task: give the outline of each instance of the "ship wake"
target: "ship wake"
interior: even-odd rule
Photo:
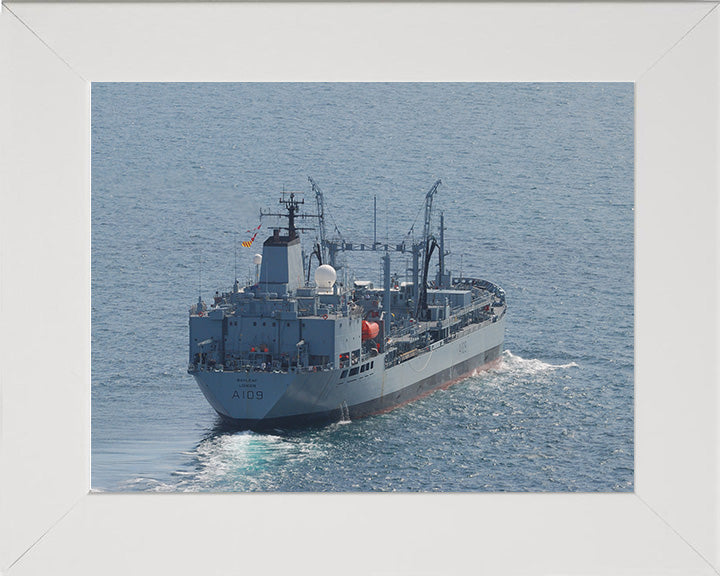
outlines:
[[[273,484],[273,471],[283,464],[288,465],[302,461],[315,459],[325,454],[312,442],[297,442],[291,437],[247,431],[240,432],[212,434],[199,443],[195,449],[184,453],[189,459],[181,469],[171,473],[172,479],[164,482],[148,478],[139,478],[126,482],[123,488],[127,490],[139,490],[162,492],[239,491],[247,491],[277,489]]]
[[[504,350],[502,356],[501,361],[498,366],[485,372],[481,371],[476,372],[473,376],[483,376],[484,373],[491,377],[486,380],[486,384],[492,384],[493,382],[516,383],[552,375],[553,374],[580,367],[577,363],[573,362],[558,364],[552,364],[536,358],[527,359],[515,354],[508,350]]]
[[[504,350],[502,358],[502,364],[493,372],[500,373],[506,373],[522,375],[534,375],[547,372],[572,368],[579,368],[578,364],[573,362],[562,364],[551,364],[538,359],[526,359],[514,354],[508,350]]]

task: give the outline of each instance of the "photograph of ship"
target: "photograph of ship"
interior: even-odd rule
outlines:
[[[629,84],[188,84],[94,84],[92,98],[92,489],[102,491],[633,491],[633,85]]]

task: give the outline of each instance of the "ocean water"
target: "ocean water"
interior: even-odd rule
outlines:
[[[633,84],[136,84],[92,84],[92,487],[99,491],[453,491],[609,492],[633,490],[633,243]],[[322,187],[331,223],[347,240],[373,240],[373,197],[378,197],[377,239],[401,242],[412,228],[421,231],[424,195],[436,179],[442,178],[433,213],[445,212],[449,269],[496,282],[505,289],[509,306],[503,364],[389,413],[371,418],[300,430],[276,430],[270,433],[238,432],[224,427],[187,372],[188,310],[200,291],[207,302],[216,289],[228,289],[237,273],[241,281],[254,275],[253,256],[260,249],[265,227],[252,249],[235,248],[259,222],[259,208],[276,208],[281,191],[304,191],[312,208],[308,174]],[[347,262],[356,278],[382,281],[380,252],[348,255]],[[392,268],[402,276],[409,262],[396,254]]]

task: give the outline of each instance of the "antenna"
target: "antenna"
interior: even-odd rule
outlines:
[[[235,281],[237,284],[237,231],[235,231],[234,234],[234,273]]]
[[[272,216],[288,219],[288,226],[284,227],[277,227],[277,229],[284,229],[288,230],[288,237],[291,239],[297,238],[297,231],[303,231],[312,230],[312,228],[295,227],[295,219],[299,218],[316,217],[312,215],[298,213],[301,205],[304,204],[304,199],[300,200],[295,198],[296,192],[289,192],[289,198],[285,197],[285,191],[283,191],[283,196],[278,202],[285,207],[288,213],[284,214],[267,212],[261,210],[260,216]]]
[[[377,245],[377,197],[375,194],[374,199],[374,238],[373,247],[374,249]]]

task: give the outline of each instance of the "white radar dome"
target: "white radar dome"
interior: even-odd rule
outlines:
[[[253,263],[256,265],[260,265],[262,261],[262,255],[258,254],[255,254],[253,258]]]
[[[315,274],[315,282],[318,288],[325,290],[331,289],[335,283],[337,276],[335,269],[331,266],[327,264],[323,264],[316,269]]]

